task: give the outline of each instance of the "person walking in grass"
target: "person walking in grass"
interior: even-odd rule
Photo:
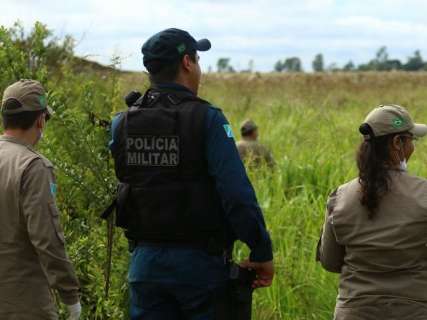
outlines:
[[[248,119],[243,122],[240,130],[242,139],[237,142],[237,148],[242,161],[250,167],[256,168],[261,166],[265,164],[270,168],[274,168],[276,164],[271,152],[269,149],[258,141],[259,134],[258,131],[258,127],[254,121]]]
[[[396,105],[389,105],[376,108],[369,114],[359,130],[364,137],[357,154],[359,177],[341,186],[331,194],[328,200],[325,221],[317,252],[317,258],[326,270],[340,274],[339,289],[334,320],[387,320],[391,319],[408,320],[427,319],[427,180],[407,173],[407,164],[414,151],[414,140],[427,134],[427,125],[414,124],[406,109]]]
[[[274,275],[273,256],[271,240],[253,189],[238,154],[230,125],[220,110],[198,96],[201,74],[198,51],[208,51],[212,44],[206,39],[196,41],[189,33],[179,29],[167,29],[152,36],[142,45],[143,61],[149,73],[151,85],[150,89],[130,106],[129,110],[116,116],[112,123],[112,140],[110,146],[115,162],[116,174],[120,183],[117,201],[118,225],[124,228],[133,250],[129,271],[130,299],[130,319],[135,320],[145,319],[160,320],[184,319],[189,320],[230,320],[231,306],[228,286],[230,249],[237,238],[247,244],[250,249],[249,259],[243,266],[256,270],[257,278],[248,286],[261,287],[270,286]]]
[[[45,90],[39,82],[31,80],[20,80],[7,88],[4,92],[1,109],[4,131],[0,138],[0,320],[52,320],[59,319],[51,289],[56,289],[62,301],[66,305],[69,312],[69,320],[78,320],[81,310],[79,299],[79,285],[71,262],[66,253],[64,235],[60,225],[59,214],[55,199],[57,189],[52,163],[33,148],[40,140],[51,113],[47,105]]]

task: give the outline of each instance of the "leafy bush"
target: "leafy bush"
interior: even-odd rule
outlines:
[[[106,263],[106,224],[100,220],[99,215],[111,201],[115,185],[112,163],[107,146],[109,139],[108,127],[105,122],[111,117],[112,111],[122,104],[119,92],[120,86],[117,72],[114,67],[120,62],[116,59],[111,69],[103,75],[104,79],[100,81],[100,76],[88,73],[77,73],[73,71],[78,60],[73,59],[73,41],[69,36],[62,41],[53,37],[51,32],[42,23],[37,23],[28,35],[19,23],[10,28],[0,27],[0,90],[22,78],[32,78],[40,81],[48,91],[48,102],[55,112],[47,127],[46,134],[40,145],[41,152],[51,160],[56,167],[59,189],[57,200],[62,216],[68,252],[74,264],[82,286],[83,319],[124,319],[127,308],[126,269],[128,257],[126,240],[117,232],[114,251],[112,286],[109,295],[109,299],[105,299],[104,290]],[[62,308],[61,317],[65,316]]]

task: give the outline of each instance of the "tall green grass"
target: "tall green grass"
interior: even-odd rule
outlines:
[[[264,168],[248,172],[255,189],[273,240],[277,273],[272,287],[255,291],[254,320],[284,319],[288,320],[331,319],[336,298],[338,277],[322,270],[315,260],[315,252],[324,216],[326,198],[336,187],[357,175],[354,157],[360,138],[358,128],[367,113],[380,103],[396,103],[407,107],[417,121],[427,122],[427,73],[397,73],[314,74],[310,75],[287,74],[205,75],[199,95],[222,109],[232,125],[235,135],[239,137],[239,125],[246,117],[256,121],[260,129],[261,141],[271,148],[278,166],[274,171]],[[148,86],[147,77],[140,73],[121,73],[115,70],[92,72],[65,60],[56,70],[49,71],[44,47],[46,31],[38,24],[31,39],[31,50],[22,45],[21,39],[12,41],[16,32],[0,28],[0,66],[0,90],[22,77],[38,78],[49,89],[49,104],[57,111],[50,123],[39,149],[55,163],[59,187],[57,202],[60,209],[67,242],[67,250],[74,264],[82,286],[83,318],[93,320],[128,319],[127,311],[128,303],[126,275],[129,256],[126,242],[121,231],[117,230],[114,248],[111,291],[108,300],[104,295],[106,251],[106,228],[99,215],[112,199],[115,183],[112,161],[107,148],[109,133],[100,123],[125,107],[122,97],[129,91],[135,89],[142,91]],[[426,177],[427,154],[425,141],[420,141],[408,167],[412,173]],[[236,249],[236,259],[245,259],[249,252],[241,243]],[[35,52],[39,55],[37,68],[30,68],[27,62]],[[65,313],[62,307],[59,318],[65,319]]]
[[[250,117],[260,126],[260,140],[271,148],[278,164],[277,170],[271,172],[267,167],[248,172],[257,193],[258,200],[264,212],[274,245],[276,269],[276,276],[272,288],[256,290],[254,311],[255,319],[331,319],[337,293],[338,276],[325,272],[315,261],[315,251],[324,217],[326,198],[336,187],[356,176],[355,153],[361,138],[357,130],[367,113],[378,104],[394,103],[406,106],[417,121],[427,122],[427,78],[425,74],[402,74],[398,73],[374,74],[353,74],[281,76],[273,75],[249,76],[209,76],[202,85],[201,95],[223,109],[238,136],[240,121]],[[421,176],[426,175],[427,142],[419,141],[417,149],[409,164],[410,172]],[[238,255],[242,258],[248,253],[244,248]]]
[[[246,118],[252,118],[259,125],[261,141],[271,148],[278,167],[272,172],[267,167],[248,171],[272,237],[275,255],[276,277],[271,288],[256,290],[254,301],[254,320],[290,320],[331,319],[337,292],[338,277],[323,270],[315,261],[315,252],[323,221],[326,198],[337,186],[356,176],[355,153],[361,138],[357,130],[367,113],[380,103],[396,103],[407,107],[417,121],[427,122],[427,73],[372,73],[368,74],[296,75],[206,75],[203,80],[199,95],[222,109],[232,125],[235,135],[239,137],[239,125]],[[126,272],[129,256],[126,250],[126,242],[120,230],[116,232],[111,293],[108,301],[103,294],[106,235],[104,224],[98,218],[101,209],[108,204],[113,178],[111,158],[106,154],[107,135],[102,129],[88,122],[87,114],[92,111],[104,118],[126,108],[121,99],[131,89],[143,90],[148,87],[147,77],[141,74],[112,74],[105,76],[91,75],[90,79],[83,80],[83,75],[68,75],[60,88],[50,85],[55,93],[51,100],[56,103],[57,117],[50,125],[43,150],[55,162],[62,190],[58,200],[63,214],[69,252],[82,282],[84,311],[86,319],[127,319],[127,293]],[[410,172],[426,177],[427,143],[419,141],[414,155],[409,164]],[[245,259],[248,254],[247,248],[241,244],[236,248],[236,259]]]

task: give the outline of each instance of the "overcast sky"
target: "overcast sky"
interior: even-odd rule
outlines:
[[[256,70],[271,71],[276,60],[298,55],[302,60],[304,69],[310,70],[314,55],[320,52],[324,54],[326,65],[335,62],[342,65],[350,59],[358,64],[371,59],[380,46],[386,45],[391,57],[405,60],[417,48],[427,56],[427,0],[265,0],[261,1],[241,0],[99,0],[0,0],[0,25],[10,26],[18,19],[29,29],[36,20],[45,23],[59,36],[70,34],[77,40],[76,54],[107,64],[114,53],[123,57],[122,69],[143,70],[140,48],[143,42],[151,35],[166,28],[175,27],[187,30],[196,38],[209,38],[212,43],[212,50],[201,54],[201,62],[204,69],[215,65],[219,57],[230,57],[233,65],[239,70],[247,68],[249,60],[253,59]]]

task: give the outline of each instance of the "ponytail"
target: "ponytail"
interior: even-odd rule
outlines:
[[[359,148],[357,155],[357,163],[359,171],[359,182],[361,186],[362,195],[360,201],[363,206],[367,208],[369,218],[373,218],[379,206],[381,198],[389,191],[391,179],[389,170],[390,168],[390,149],[389,151],[390,141],[398,134],[392,134],[383,136],[375,137],[372,129],[366,122],[360,126],[359,130],[365,137]]]

